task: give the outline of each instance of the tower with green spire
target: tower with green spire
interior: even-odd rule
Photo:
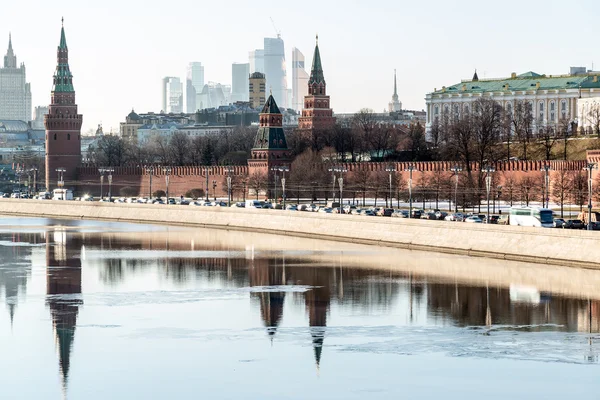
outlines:
[[[313,137],[321,131],[333,129],[335,122],[333,115],[333,111],[330,107],[330,98],[327,94],[325,81],[317,35],[310,76],[308,83],[308,94],[304,100],[304,108],[302,111],[302,115],[299,119],[299,129],[309,137]]]
[[[53,86],[51,94],[51,103],[44,121],[46,129],[46,189],[50,190],[58,185],[67,188],[74,188],[77,180],[77,171],[81,163],[81,137],[82,115],[78,113],[78,108],[75,102],[75,92],[73,84],[73,77],[69,65],[69,54],[63,22],[59,45],[57,49],[57,66],[53,78]],[[64,169],[62,185],[57,182],[58,174],[57,169]]]

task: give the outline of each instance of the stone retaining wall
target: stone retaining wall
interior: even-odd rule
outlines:
[[[600,232],[596,232],[458,223],[440,221],[416,220],[348,215],[341,215],[301,212],[289,212],[278,210],[250,210],[231,208],[102,203],[45,201],[0,199],[0,215],[12,215],[77,219],[90,219],[207,227],[260,232],[421,250],[522,261],[600,269]]]

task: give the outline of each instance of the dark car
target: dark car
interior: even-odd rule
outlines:
[[[493,215],[489,217],[489,223],[492,224],[498,224],[500,217],[499,215]]]
[[[553,222],[553,227],[558,228],[562,228],[564,226],[565,222],[565,220],[561,218],[555,218]]]
[[[600,230],[600,221],[592,221],[590,224],[590,230]]]
[[[421,219],[422,214],[420,210],[414,210],[413,209],[411,218],[416,219]]]
[[[566,229],[583,229],[585,228],[585,224],[580,220],[576,219],[574,220],[568,220],[563,224],[563,228]]]

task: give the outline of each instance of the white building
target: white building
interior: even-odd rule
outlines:
[[[431,128],[436,122],[440,123],[445,116],[457,115],[463,112],[468,112],[473,101],[483,97],[494,99],[508,112],[512,113],[517,101],[526,101],[533,111],[534,117],[535,130],[543,126],[556,125],[563,121],[568,121],[572,125],[577,124],[579,130],[585,129],[590,126],[589,110],[592,100],[600,97],[600,73],[589,71],[581,74],[576,68],[576,74],[560,75],[541,75],[533,72],[529,72],[519,75],[512,73],[510,78],[490,79],[479,79],[476,72],[473,78],[448,87],[443,86],[441,90],[436,89],[426,95],[427,133],[430,134]],[[584,104],[588,105],[586,109]]]
[[[292,50],[292,97],[291,108],[297,111],[301,111],[304,107],[304,97],[308,95],[308,83],[309,75],[305,69],[305,58],[302,52],[298,49],[294,47]]]
[[[137,130],[137,139],[139,144],[147,144],[156,137],[161,137],[168,140],[176,133],[181,132],[191,139],[198,137],[222,133],[227,132],[231,133],[235,127],[231,126],[196,125],[189,125],[177,124],[173,122],[162,124],[155,123],[141,126]]]
[[[26,71],[24,63],[17,67],[17,58],[13,50],[11,37],[9,34],[9,41],[7,53],[4,57],[4,67],[0,69],[0,119],[25,121],[26,122],[31,121],[31,117],[32,109],[30,84],[26,82]]]
[[[188,64],[186,78],[186,113],[194,113],[198,108],[198,100],[204,86],[204,66],[202,66],[201,62],[192,62]]]
[[[167,113],[183,113],[183,86],[180,79],[176,77],[165,77],[162,82],[163,88],[162,110]]]
[[[250,63],[233,63],[232,66],[232,79],[231,98],[231,102],[234,103],[240,101],[247,102],[249,98],[249,87]]]

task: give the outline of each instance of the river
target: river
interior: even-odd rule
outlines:
[[[559,399],[600,389],[598,359],[600,352],[600,271],[538,265],[234,231],[87,221],[15,218],[0,218],[0,351],[3,367],[0,377],[0,397],[4,399],[235,399],[365,399],[416,398]]]

